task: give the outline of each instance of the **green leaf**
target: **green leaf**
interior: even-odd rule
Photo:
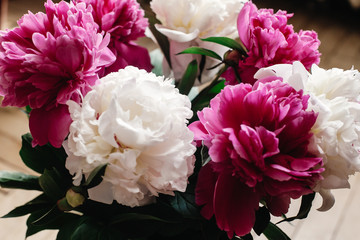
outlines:
[[[224,80],[215,82],[201,91],[192,101],[192,111],[195,113],[190,122],[197,120],[197,116],[196,111],[201,111],[204,107],[208,107],[211,99],[215,97],[224,87],[225,85],[225,81]]]
[[[197,113],[196,112],[201,110],[205,107],[209,105],[211,99],[213,98],[224,88],[225,82],[224,80],[218,80],[220,79],[222,74],[227,70],[229,66],[225,65],[218,72],[212,81],[208,86],[201,90],[199,94],[193,99],[192,100],[192,109],[193,113]],[[192,122],[197,120],[198,118],[197,114],[194,114],[192,118],[191,118],[189,122],[192,123]]]
[[[87,221],[79,225],[72,235],[71,238],[73,240],[96,240],[100,239],[99,236],[101,229],[99,226],[91,221]]]
[[[32,109],[31,108],[28,104],[25,108],[25,112],[27,115],[28,117]]]
[[[194,60],[189,63],[185,72],[177,87],[178,87],[180,93],[186,95],[188,94],[193,86],[195,81],[197,77],[198,69],[198,64],[196,60]]]
[[[42,194],[37,197],[23,205],[16,208],[11,211],[7,214],[2,217],[3,218],[7,218],[23,216],[31,213],[45,208],[49,208],[51,205],[48,198],[43,194]]]
[[[43,174],[41,175],[39,179],[39,183],[42,189],[47,196],[51,198],[55,202],[64,197],[67,190],[71,186],[65,186],[62,177],[59,172],[55,169],[50,170],[46,169],[45,169]]]
[[[29,133],[22,136],[22,147],[20,151],[20,155],[25,165],[31,169],[41,174],[43,173],[46,168],[50,169],[53,167],[57,168],[60,171],[64,173],[69,173],[65,167],[65,161],[67,157],[65,150],[62,148],[55,148],[50,145],[32,147],[32,142],[33,138]]]
[[[223,81],[220,81],[212,87],[209,89],[209,93],[212,94],[217,94],[221,92],[221,91],[225,86],[225,80],[221,80]]]
[[[46,214],[50,211],[51,207],[50,208],[46,208],[32,213],[31,214],[27,220],[27,226],[28,228],[26,233],[26,237],[28,237],[39,232],[43,230],[50,229],[59,229],[64,226],[64,223],[69,223],[76,220],[80,218],[81,216],[75,214],[69,213],[62,213],[59,215],[53,217],[55,218],[48,218],[47,222],[43,221],[41,225],[40,224],[34,225],[36,224],[32,224],[37,221],[42,218]]]
[[[126,237],[126,239],[134,239],[147,237],[152,235],[159,231],[162,227],[166,226],[167,223],[159,221],[145,220],[141,220],[143,221],[127,221],[116,224],[112,224],[112,225],[107,227],[108,230],[114,230],[118,231],[118,234],[122,236]]]
[[[153,34],[155,38],[158,43],[158,45],[162,51],[168,64],[170,67],[171,68],[172,64],[171,66],[170,49],[170,45],[169,41],[166,36],[161,33],[156,29],[155,25],[151,24],[151,20],[150,22],[149,29]]]
[[[277,223],[280,223],[286,221],[286,222],[290,222],[296,219],[303,219],[307,217],[311,209],[312,205],[312,203],[315,197],[315,193],[313,193],[306,195],[302,196],[301,205],[298,213],[296,216],[288,218],[287,218]]]
[[[58,209],[57,205],[53,205],[48,212],[47,212],[39,218],[32,222],[33,225],[38,226],[46,225],[47,223],[52,221],[54,220],[62,214],[64,213]]]
[[[154,216],[145,214],[135,213],[122,213],[124,214],[120,214],[111,219],[110,225],[116,224],[120,224],[125,222],[134,221],[145,221],[145,220],[162,222],[169,223],[171,221]]]
[[[129,238],[125,237],[124,234],[123,234],[116,228],[104,227],[106,228],[101,229],[100,233],[99,234],[99,240],[129,240]],[[133,238],[133,240],[146,240],[146,238]]]
[[[200,219],[201,217],[198,206],[196,205],[195,200],[195,196],[192,194],[179,192],[175,192],[175,196],[171,198],[172,200],[170,203],[173,208],[184,217],[192,219]]]
[[[260,207],[256,212],[256,220],[253,228],[255,232],[257,235],[261,235],[264,230],[265,230],[268,225],[270,221],[270,214],[267,208],[265,207]]]
[[[225,231],[220,230],[217,225],[215,218],[211,218],[210,220],[204,221],[202,225],[203,225],[202,234],[206,240],[229,240],[229,239]]]
[[[210,38],[201,39],[202,41],[206,41],[216,43],[230,48],[238,51],[242,54],[246,56],[247,54],[244,46],[240,43],[233,39],[225,37],[208,37]]]
[[[0,186],[4,188],[13,188],[29,190],[37,190],[41,191],[42,190],[40,186],[38,181],[39,177],[26,174],[19,172],[0,171]]]
[[[85,217],[86,218],[88,217],[78,216],[80,217],[71,221],[64,222],[64,223],[59,229],[59,231],[57,235],[56,240],[67,240],[71,239],[71,237],[80,224],[84,221]]]
[[[197,54],[211,57],[219,60],[222,61],[221,55],[220,57],[216,52],[215,52],[211,50],[198,47],[190,47],[177,54]]]
[[[274,224],[270,222],[266,229],[265,229],[263,233],[267,238],[267,239],[272,240],[291,240],[281,229]]]
[[[104,175],[107,165],[108,164],[104,164],[97,167],[92,171],[84,184],[85,187],[90,188],[94,187],[100,184],[102,180],[102,176]]]
[[[138,1],[145,13],[145,17],[148,18],[149,22],[149,28],[156,40],[167,61],[171,69],[170,49],[170,44],[168,38],[157,30],[155,26],[155,24],[159,24],[160,22],[156,17],[155,13],[152,10],[150,6],[149,1],[139,0]]]
[[[49,208],[45,208],[35,212],[31,213],[27,220],[27,225],[26,238],[43,230],[48,229],[47,227],[43,226],[36,226],[31,223],[36,220],[45,214],[51,207]]]
[[[124,237],[123,233],[116,228],[110,227],[104,223],[98,222],[93,218],[88,217],[84,216],[79,221],[72,223],[75,225],[74,227],[68,226],[67,229],[62,228],[58,235],[57,240],[69,240],[67,239],[76,240],[127,240],[130,238]],[[137,229],[137,235],[142,234],[142,232],[138,229],[142,227],[141,225],[134,225]]]
[[[198,221],[183,221],[175,224],[167,224],[159,228],[158,232],[157,233],[162,236],[164,236],[159,239],[184,240],[182,239],[190,240],[194,240],[205,239],[209,240],[212,239],[204,236],[205,235],[202,231],[204,226]],[[156,238],[154,239],[158,239],[160,238]]]
[[[253,240],[253,238],[251,234],[250,233],[244,236],[240,237],[241,240]]]
[[[199,70],[198,79],[201,84],[202,77],[202,74],[204,70],[206,62],[206,56],[202,55],[200,61],[199,66]],[[220,65],[223,63],[221,62],[218,64],[216,65]],[[207,69],[205,70],[209,70],[211,69]]]

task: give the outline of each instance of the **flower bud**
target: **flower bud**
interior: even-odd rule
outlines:
[[[76,192],[72,189],[69,189],[66,194],[66,199],[68,203],[71,207],[75,208],[83,204],[85,200],[85,197],[81,194]]]
[[[239,62],[243,57],[239,51],[235,50],[228,50],[224,55],[224,63],[232,67],[238,66]]]

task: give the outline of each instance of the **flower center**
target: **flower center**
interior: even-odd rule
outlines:
[[[116,142],[118,145],[118,146],[117,150],[121,152],[121,153],[125,153],[123,152],[127,149],[129,149],[131,148],[127,146],[120,142],[116,135],[114,133],[114,138]]]

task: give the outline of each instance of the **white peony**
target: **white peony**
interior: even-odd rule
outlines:
[[[134,67],[126,67],[126,68],[110,74],[100,80],[98,84],[85,96],[81,105],[72,101],[68,102],[69,108],[73,122],[70,127],[70,134],[68,139],[64,144],[68,157],[66,161],[66,167],[74,177],[74,184],[79,186],[83,174],[87,177],[92,170],[103,164],[108,164],[101,184],[89,190],[89,199],[110,204],[115,200],[121,204],[133,207],[151,203],[159,193],[168,194],[173,194],[173,191],[185,191],[188,177],[193,173],[195,147],[192,143],[194,134],[187,128],[187,119],[191,118],[190,101],[186,96],[179,94],[178,90],[171,84],[171,80],[156,76]]]
[[[201,38],[213,37],[217,36],[234,38],[238,36],[236,23],[238,15],[246,0],[156,0],[152,0],[150,4],[152,9],[156,15],[161,24],[155,25],[158,31],[167,36],[170,42],[170,52],[173,74],[175,79],[179,80],[184,72],[188,64],[194,59],[200,60],[200,56],[187,54],[177,55],[176,54],[191,46],[197,46],[213,50],[221,56],[229,49],[217,44],[201,41]],[[202,82],[208,81],[218,69],[217,68],[211,71],[204,71],[202,75]],[[205,69],[212,67],[219,62],[207,57]],[[168,66],[164,63],[164,74],[169,75],[170,71]]]
[[[325,170],[322,175],[324,179],[318,183],[314,190],[320,192],[324,199],[323,205],[319,210],[328,210],[335,203],[330,190],[340,188],[350,188],[349,177],[360,170],[360,106],[359,102],[360,90],[360,73],[356,70],[344,70],[335,68],[328,70],[322,69],[315,65],[312,65],[311,74],[307,72],[303,65],[299,62],[295,62],[293,65],[287,64],[281,64],[259,70],[255,75],[256,79],[260,79],[270,75],[280,76],[297,90],[304,89],[305,93],[310,95],[309,104],[308,109],[318,112],[318,117],[316,122],[312,129],[313,135],[309,150],[313,153],[323,158]]]

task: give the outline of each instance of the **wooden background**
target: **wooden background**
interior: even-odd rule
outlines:
[[[360,22],[359,11],[352,11],[344,4],[336,5],[336,12],[329,4],[329,0],[320,2],[307,0],[299,1],[278,1],[260,0],[255,1],[259,6],[285,10],[296,13],[290,21],[294,26],[296,30],[303,29],[316,30],[322,43],[320,49],[322,56],[320,66],[324,68],[337,67],[347,69],[354,67],[360,70]],[[334,191],[336,199],[335,205],[330,211],[323,213],[315,209],[321,205],[321,199],[315,198],[314,207],[305,221],[296,221],[291,224],[283,223],[279,226],[286,231],[293,240],[352,240],[359,239],[357,228],[360,224],[360,210],[358,206],[360,202],[360,174],[351,178],[351,189],[346,189]],[[28,132],[27,119],[24,113],[15,108],[0,108],[0,170],[8,170],[21,171],[31,173],[22,163],[18,154],[20,143],[21,135]],[[10,0],[9,4],[7,20],[4,27],[13,28],[18,18],[29,10],[36,12],[43,9],[43,0]],[[0,215],[4,215],[13,208],[28,201],[38,194],[37,192],[4,189],[0,189]],[[9,219],[0,219],[0,240],[21,240],[25,238],[26,224],[26,217]],[[30,240],[46,240],[55,239],[56,231],[43,231],[27,239]],[[295,201],[292,205],[289,215],[296,213],[299,202]]]

